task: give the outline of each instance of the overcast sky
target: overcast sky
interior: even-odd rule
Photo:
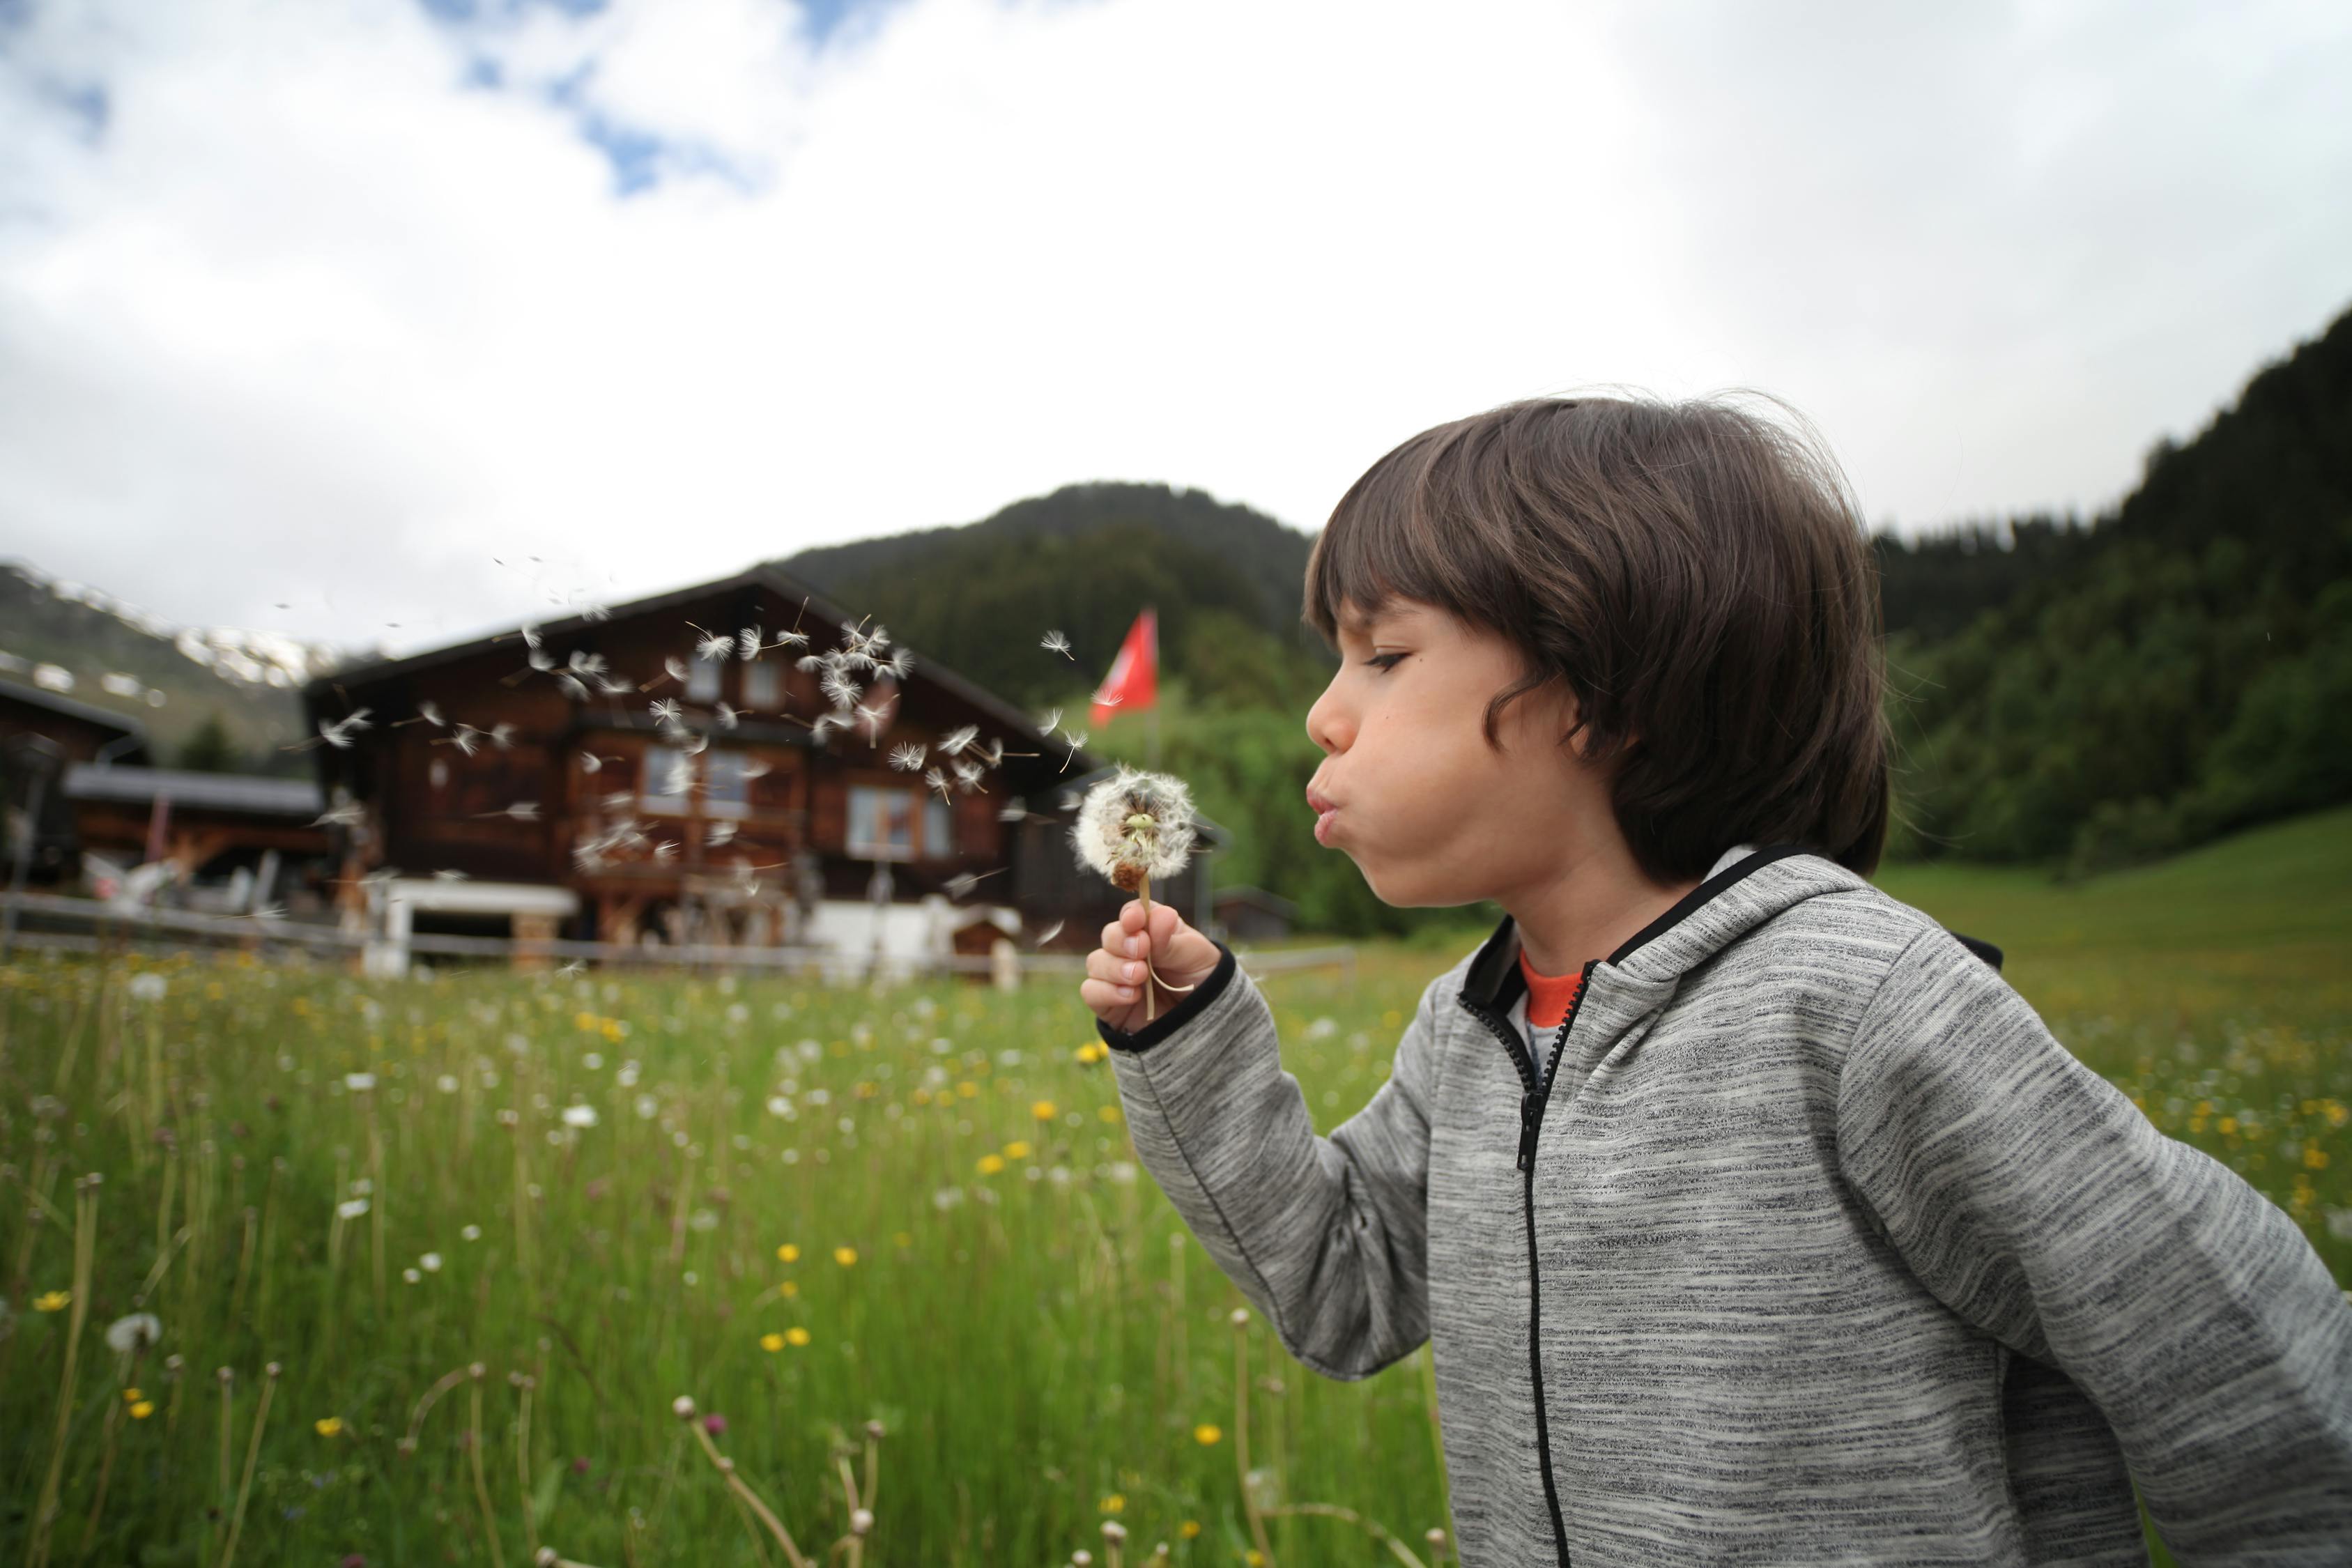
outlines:
[[[1837,5],[1287,4],[1278,0],[0,0],[0,550],[178,620],[407,649],[585,600],[658,591],[812,544],[979,518],[1013,499],[1091,478],[1170,480],[1313,528],[1366,464],[1414,430],[1515,396],[1615,384],[1673,396],[1749,385],[1784,396],[1824,431],[1877,526],[2113,504],[2159,434],[2192,435],[2251,374],[2352,304],[2352,5],[2314,4]]]

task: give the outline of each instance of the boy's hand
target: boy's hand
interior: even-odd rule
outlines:
[[[1163,1016],[1190,994],[1171,986],[1192,987],[1214,971],[1221,956],[1215,944],[1182,920],[1171,906],[1155,900],[1150,908],[1148,932],[1140,900],[1129,901],[1117,921],[1105,926],[1100,947],[1089,955],[1079,994],[1086,1005],[1111,1027],[1131,1034],[1148,1023],[1142,988],[1153,972],[1151,1018]]]

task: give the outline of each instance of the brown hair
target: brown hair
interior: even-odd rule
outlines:
[[[1499,751],[1496,721],[1508,702],[1558,678],[1576,698],[1587,756],[1597,764],[1618,759],[1611,793],[1615,820],[1641,868],[1659,882],[1700,878],[1729,846],[1798,842],[1865,877],[1874,872],[1886,838],[1891,786],[1877,563],[1842,470],[1796,411],[1790,429],[1734,405],[1727,397],[1681,402],[1585,397],[1521,401],[1421,433],[1383,456],[1345,494],[1312,548],[1306,574],[1304,619],[1335,647],[1341,605],[1373,614],[1398,598],[1422,602],[1504,637],[1520,651],[1524,674],[1486,704],[1484,735]]]

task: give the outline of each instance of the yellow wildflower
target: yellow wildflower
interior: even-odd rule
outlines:
[[[317,1419],[314,1423],[314,1428],[320,1436],[331,1437],[341,1432],[343,1423],[337,1415]]]
[[[910,1232],[901,1230],[894,1233],[894,1243],[902,1248],[913,1246],[914,1238]]]
[[[786,1243],[777,1247],[777,1255],[780,1259],[787,1263],[796,1261],[799,1256],[799,1249],[795,1244]]]
[[[992,1152],[982,1156],[977,1163],[977,1169],[982,1175],[992,1175],[1001,1173],[1005,1167],[1005,1162],[1002,1156]]]
[[[142,1391],[134,1387],[131,1387],[122,1390],[122,1396],[127,1403],[135,1403],[144,1398]]]
[[[795,1325],[785,1331],[784,1337],[787,1342],[795,1347],[806,1346],[811,1341],[811,1335],[804,1327]]]
[[[1126,1500],[1122,1493],[1114,1492],[1103,1498],[1100,1504],[1100,1511],[1114,1514],[1123,1511]]]
[[[782,1333],[771,1332],[761,1335],[759,1342],[763,1350],[772,1352],[778,1352],[784,1348],[785,1341]]]
[[[70,1302],[71,1295],[69,1290],[52,1290],[36,1297],[33,1303],[37,1310],[43,1312],[53,1312],[62,1310]]]
[[[1029,1158],[1032,1152],[1032,1146],[1024,1141],[1016,1140],[1005,1145],[1003,1152],[1005,1158],[1009,1161],[1015,1161]]]
[[[1118,1105],[1106,1104],[1098,1110],[1098,1118],[1106,1123],[1118,1123],[1122,1118],[1122,1111]]]
[[[133,1419],[145,1419],[152,1414],[154,1407],[152,1402],[142,1399],[130,1405],[130,1413]]]
[[[857,1259],[857,1253],[854,1247],[841,1246],[835,1248],[833,1255],[835,1262],[842,1267],[846,1268],[855,1264]]]
[[[965,1099],[976,1098],[978,1091],[976,1084],[969,1080],[962,1080],[956,1085],[956,1091],[959,1096]]]
[[[1057,1113],[1057,1109],[1054,1101],[1047,1100],[1034,1101],[1031,1109],[1034,1117],[1040,1121],[1051,1121]]]
[[[2330,1157],[2314,1142],[2307,1142],[2304,1152],[2303,1160],[2305,1166],[2315,1170],[2326,1168]]]
[[[795,1281],[787,1280],[781,1283],[778,1289],[781,1296],[787,1299],[797,1297],[799,1287]]]
[[[1203,1423],[1194,1426],[1193,1435],[1197,1442],[1203,1446],[1214,1445],[1222,1439],[1222,1429],[1215,1425]]]
[[[1180,1532],[1182,1538],[1189,1540],[1198,1537],[1201,1532],[1202,1527],[1198,1521],[1188,1519],[1181,1522]]]

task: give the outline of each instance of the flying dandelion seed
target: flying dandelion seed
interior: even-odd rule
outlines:
[[[678,721],[681,710],[677,702],[668,699],[657,699],[649,705],[648,711],[657,723],[671,723]]]
[[[542,640],[541,633],[535,625],[526,624],[519,628],[520,636],[530,648],[536,649],[541,647]]]
[[[934,766],[925,771],[924,777],[927,787],[937,791],[944,800],[949,798],[950,791],[949,780],[941,769]]]
[[[512,722],[502,721],[494,725],[487,734],[493,746],[502,750],[511,749],[516,727]]]
[[[712,633],[703,637],[697,644],[697,656],[707,662],[723,660],[734,655],[736,644],[735,637],[728,634]]]
[[[942,754],[951,757],[957,756],[977,739],[979,728],[975,725],[964,725],[938,739],[938,748]]]
[[[1058,630],[1048,630],[1041,640],[1041,647],[1049,651],[1059,653],[1075,661],[1075,656],[1068,639],[1065,634]]]
[[[738,825],[731,821],[722,820],[710,824],[705,830],[705,843],[707,847],[721,847],[732,841],[738,830]]]
[[[332,807],[313,820],[310,826],[357,826],[364,823],[364,810],[357,802],[347,802]]]
[[[756,659],[762,647],[761,629],[756,626],[750,626],[740,629],[737,635],[737,649],[739,658],[743,662],[751,662]]]
[[[888,764],[892,769],[912,773],[923,768],[927,748],[919,742],[902,742],[893,747],[889,752]]]
[[[592,695],[584,684],[568,672],[559,672],[555,678],[560,688],[566,696],[576,701],[587,701]]]
[[[1016,799],[1007,803],[998,813],[1000,821],[1013,823],[1024,821],[1029,813],[1025,804]]]
[[[1061,932],[1066,921],[1057,921],[1041,934],[1036,940],[1035,945],[1041,949]]]
[[[434,879],[446,882],[454,882],[467,879],[468,874],[461,869],[450,868],[440,868],[431,872]]]
[[[1056,771],[1066,772],[1070,763],[1087,739],[1087,733],[1084,731],[1078,731],[1066,735],[1069,744],[1069,750],[1061,769]]]
[[[787,630],[780,633],[771,647],[781,647],[789,646],[804,647],[809,645],[807,634],[793,630]]]
[[[476,814],[477,818],[505,817],[522,822],[531,822],[540,820],[538,802],[525,801],[513,803],[507,806],[494,811]]]
[[[902,647],[895,652],[890,659],[887,661],[887,667],[895,678],[902,683],[912,672],[915,668],[915,660],[909,650]]]
[[[748,783],[764,777],[772,771],[772,764],[756,759],[742,761],[738,769],[740,778]]]
[[[583,771],[592,774],[600,772],[604,764],[602,759],[594,753],[584,752],[579,753],[579,761]]]
[[[998,868],[990,871],[979,873],[960,873],[947,880],[943,887],[951,900],[959,900],[971,892],[984,878],[997,874],[1006,868]]]
[[[1059,727],[1065,710],[1058,706],[1049,710],[1037,725],[1041,734],[1049,735]]]
[[[861,689],[840,669],[828,669],[820,681],[820,688],[825,697],[837,709],[846,709],[855,704],[861,694]]]
[[[725,730],[733,730],[739,727],[740,718],[738,711],[727,703],[721,702],[716,705],[715,715],[719,726]]]
[[[986,793],[979,783],[986,771],[981,763],[967,759],[959,759],[952,763],[959,784],[968,792],[975,790]]]
[[[1194,840],[1193,810],[1187,785],[1172,775],[1138,771],[1121,763],[1114,775],[1088,790],[1072,830],[1073,846],[1080,864],[1104,876],[1123,891],[1139,891],[1148,928],[1152,878],[1171,879],[1184,868]],[[1150,984],[1144,986],[1147,1021],[1155,1016],[1154,994]],[[1151,980],[1173,992],[1195,989],[1168,983],[1151,968]]]

